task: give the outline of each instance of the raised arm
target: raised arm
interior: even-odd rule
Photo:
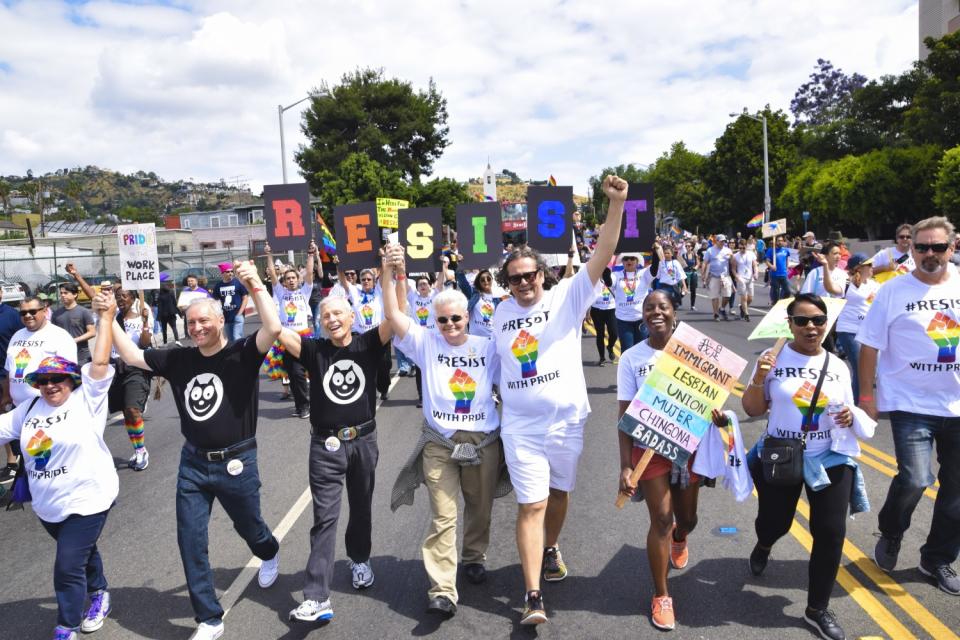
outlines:
[[[619,237],[625,200],[626,200],[628,185],[626,181],[614,175],[609,175],[604,178],[603,185],[603,190],[609,201],[607,216],[599,236],[594,253],[586,265],[590,280],[595,284],[601,277],[604,269],[613,257]]]
[[[252,261],[247,262],[235,261],[234,266],[235,273],[249,293],[262,323],[256,334],[257,348],[260,353],[266,353],[278,338],[281,331],[281,326],[276,305],[273,300],[268,294],[263,283],[260,278],[255,265]]]
[[[384,315],[392,330],[401,339],[405,337],[410,326],[411,320],[404,312],[400,304],[400,300],[406,301],[406,275],[397,275],[397,286],[391,286],[395,267],[402,259],[403,248],[399,245],[395,245],[395,250],[392,246],[382,258],[381,287],[383,294]]]
[[[78,285],[91,301],[96,296],[96,292],[90,284],[86,282],[84,278],[79,273],[76,268],[72,263],[68,263],[65,267],[66,272],[72,277],[74,278]]]
[[[314,270],[316,258],[318,252],[316,243],[312,238],[308,247],[308,253],[307,257],[305,281],[307,284],[312,285],[314,281]]]
[[[268,242],[264,247],[266,255],[266,272],[271,282],[272,287],[276,288],[278,286],[279,278],[276,271],[273,259],[272,250]]]
[[[152,371],[144,358],[144,351],[135,345],[119,323],[114,321],[115,315],[115,300],[112,292],[102,292],[94,297],[91,304],[93,312],[100,317],[100,326],[98,330],[98,335],[109,326],[113,340],[113,346],[120,358],[127,364],[148,371]],[[104,327],[104,308],[110,308],[113,303],[114,313],[106,317],[106,323]]]
[[[93,300],[93,304],[97,307],[99,320],[97,326],[96,338],[91,360],[91,366],[88,373],[92,379],[101,380],[106,377],[110,364],[111,348],[113,344],[113,327],[120,328],[114,320],[117,311],[115,299],[112,293],[102,292]],[[126,337],[121,328],[120,333]]]
[[[407,293],[404,255],[405,250],[399,243],[388,247],[382,258],[384,268],[380,268],[380,284],[385,306],[388,292],[392,292],[400,313],[405,313],[406,297]],[[379,336],[382,344],[387,344],[392,338],[394,334],[394,327],[392,322],[382,322],[378,328]],[[394,284],[394,273],[398,277]]]

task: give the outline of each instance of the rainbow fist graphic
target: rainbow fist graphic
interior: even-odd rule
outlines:
[[[292,300],[288,300],[284,306],[284,310],[286,315],[287,323],[293,323],[296,317],[298,309],[296,304]]]
[[[477,383],[465,372],[458,368],[448,382],[448,384],[456,400],[455,407],[455,413],[460,414],[468,414],[470,411],[470,404],[475,395]]]
[[[373,309],[370,305],[364,304],[361,309],[361,314],[363,321],[366,326],[372,326],[373,313]]]
[[[480,304],[480,311],[481,317],[484,323],[487,324],[491,321],[494,310],[494,305],[490,302],[486,300],[482,300]]]
[[[29,441],[26,449],[30,456],[34,458],[36,471],[40,471],[44,470],[51,456],[53,442],[42,430],[38,430]]]
[[[538,355],[538,342],[535,337],[530,334],[525,330],[521,330],[512,344],[512,353],[521,365],[521,372],[524,379],[537,376],[536,362]]]
[[[960,324],[942,312],[938,312],[926,328],[926,333],[939,349],[937,363],[952,363],[956,361],[956,354],[957,348],[960,343]]]
[[[604,284],[602,292],[602,299],[605,304],[609,303],[612,294],[609,288]]]
[[[812,420],[807,416],[810,405],[810,401],[816,388],[815,384],[807,381],[803,385],[794,395],[792,399],[794,403],[803,416],[801,428],[814,431],[818,430],[819,419],[825,408],[829,399],[822,391],[817,399],[817,403],[813,410]]]
[[[629,281],[625,279],[621,281],[623,290],[626,297],[626,302],[633,302],[636,290],[636,285],[635,281]]]
[[[24,372],[30,361],[30,353],[25,347],[14,357],[15,369],[14,377],[18,379],[23,378]]]
[[[418,320],[421,326],[426,326],[429,316],[429,309],[425,307],[418,307],[415,313]]]

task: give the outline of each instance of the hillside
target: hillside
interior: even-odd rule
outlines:
[[[497,186],[497,195],[499,201],[518,202],[525,202],[528,183],[514,184],[504,181],[498,181]],[[481,183],[471,181],[467,186],[468,192],[473,199],[481,199],[483,191]],[[579,205],[586,203],[588,199],[587,197],[574,194],[574,201]]]

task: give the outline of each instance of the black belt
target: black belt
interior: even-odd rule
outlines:
[[[221,462],[234,455],[256,448],[257,444],[255,438],[251,438],[223,449],[202,449],[194,446],[188,442],[184,442],[184,448],[191,453],[212,462]]]
[[[311,435],[318,437],[335,437],[342,441],[350,441],[367,434],[375,430],[376,424],[375,420],[371,420],[357,425],[339,427],[327,429],[322,429],[311,426]]]

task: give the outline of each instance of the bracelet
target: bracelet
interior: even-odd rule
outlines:
[[[261,292],[265,290],[264,287],[254,287],[252,290],[253,293],[257,293]]]
[[[755,383],[751,380],[749,384],[748,383],[748,387],[759,388],[764,388],[764,383],[758,384]]]
[[[859,397],[859,401],[863,402],[864,401],[874,401],[874,396],[870,395],[860,395]]]
[[[395,277],[396,280],[401,281],[406,279],[408,275],[404,274],[396,274]]]

